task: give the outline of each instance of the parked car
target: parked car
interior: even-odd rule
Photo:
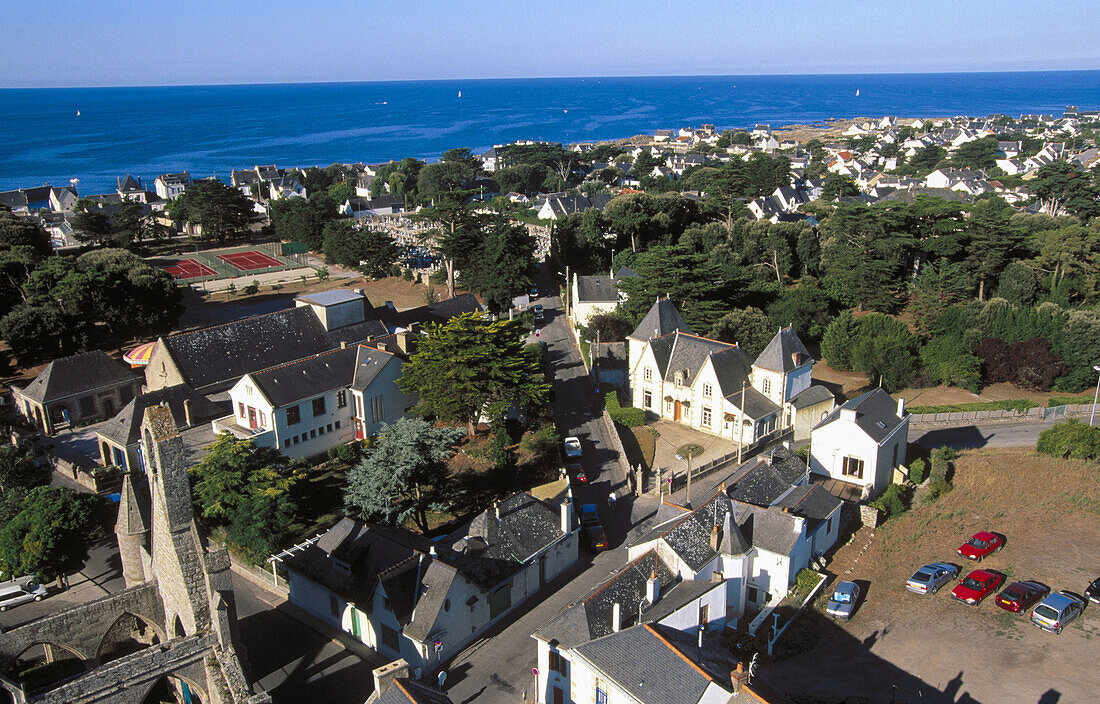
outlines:
[[[534,307],[534,320],[537,322],[541,322],[545,320],[544,307],[540,304],[536,304]]]
[[[947,583],[957,578],[959,574],[959,568],[952,564],[939,562],[927,564],[917,570],[914,574],[906,583],[906,588],[914,593],[923,594],[935,594]]]
[[[1088,600],[1094,603],[1100,604],[1100,578],[1096,578],[1085,591],[1084,595]]]
[[[582,484],[588,484],[588,479],[580,463],[576,462],[567,464],[567,473],[571,476],[575,477],[578,482]]]
[[[565,454],[567,458],[582,458],[583,452],[579,438],[573,436],[569,436],[564,439],[563,443]]]
[[[1068,590],[1062,590],[1057,593],[1048,595],[1045,599],[1036,606],[1031,616],[1031,623],[1044,630],[1056,633],[1061,633],[1065,626],[1078,617],[1086,607],[1087,602],[1084,597]]]
[[[537,285],[533,285],[530,287],[529,294],[530,298],[534,299],[539,297],[539,291]]]
[[[1019,581],[1011,584],[996,597],[995,604],[1001,608],[1016,613],[1025,611],[1045,596],[1050,593],[1050,587],[1036,581]]]
[[[860,595],[860,588],[858,584],[848,581],[840,581],[836,585],[826,607],[826,612],[829,616],[846,619],[852,616]]]
[[[35,583],[31,577],[21,577],[0,583],[0,611],[5,611],[10,608],[33,601],[40,601],[48,594],[45,586]]]
[[[607,549],[609,545],[606,535],[599,518],[598,510],[595,504],[585,504],[580,506],[580,521],[585,538],[591,549],[595,551],[601,551]]]
[[[998,535],[990,532],[982,531],[977,533],[972,537],[957,550],[957,553],[965,558],[979,562],[986,556],[1003,548],[1003,539]]]
[[[998,573],[982,570],[974,570],[952,590],[952,596],[956,599],[969,605],[977,605],[987,596],[995,591],[1004,582],[1004,577]]]

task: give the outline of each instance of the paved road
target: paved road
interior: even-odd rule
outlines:
[[[987,447],[1034,447],[1040,433],[1061,421],[1052,420],[1020,423],[996,423],[955,427],[910,428],[910,441],[930,448],[948,446],[958,449],[969,449]]]

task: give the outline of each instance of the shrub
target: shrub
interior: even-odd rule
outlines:
[[[818,583],[820,576],[818,573],[806,568],[802,568],[797,574],[796,579],[796,588],[799,593],[804,594],[808,594]]]
[[[253,280],[247,285],[243,289],[243,293],[246,295],[253,295],[259,292],[259,285],[257,281]]]
[[[909,506],[909,492],[900,485],[895,484],[891,484],[883,493],[879,498],[871,502],[871,506],[883,512],[887,519],[896,518],[905,512]]]
[[[967,352],[961,340],[954,337],[936,337],[929,341],[920,351],[921,362],[927,375],[937,383],[960,387],[977,393],[981,376],[981,363],[977,357]]]
[[[949,492],[953,489],[953,485],[946,481],[940,480],[932,480],[929,484],[925,500],[928,503],[934,502],[941,496]]]
[[[931,466],[930,479],[934,482],[947,482],[951,468],[951,464],[955,457],[955,453],[952,448],[942,447],[931,451]]]
[[[910,479],[916,484],[922,484],[928,475],[928,470],[926,461],[924,459],[918,458],[911,463],[909,468],[910,472]]]
[[[1051,456],[1063,458],[1095,460],[1100,457],[1100,427],[1096,427],[1085,424],[1077,419],[1058,424],[1042,432],[1038,439],[1036,447],[1037,452]]]
[[[613,421],[618,424],[628,427],[639,427],[645,425],[645,413],[643,409],[632,407],[622,407],[619,402],[617,393],[613,390],[605,395],[605,407]]]
[[[821,352],[827,364],[831,367],[840,371],[847,371],[851,369],[851,361],[852,349],[858,330],[858,324],[853,318],[850,311],[843,311],[826,326],[821,345]]]
[[[414,280],[414,275],[412,269],[405,269],[402,274],[402,280],[410,282]]]
[[[329,449],[327,454],[330,460],[336,460],[348,465],[356,465],[362,457],[363,445],[360,441],[353,441],[348,443]]]
[[[507,465],[509,460],[508,446],[510,445],[510,439],[506,429],[502,427],[493,432],[491,442],[487,454],[487,459],[497,468],[501,468]]]
[[[1022,387],[1042,391],[1050,390],[1055,379],[1065,371],[1061,355],[1053,350],[1048,340],[1039,337],[1028,340],[1008,343],[1001,339],[993,338],[985,338],[975,349],[975,354],[984,361],[986,382],[1010,382]]]
[[[795,454],[805,463],[809,464],[809,446],[804,446],[796,450]]]
[[[1038,407],[1038,403],[1028,400],[1005,400],[999,401],[969,403],[913,406],[906,408],[911,414],[941,413],[1000,410],[1010,410],[1021,414],[1032,408]]]

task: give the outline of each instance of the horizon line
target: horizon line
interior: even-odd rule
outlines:
[[[798,77],[861,76],[913,76],[1015,74],[1084,73],[1100,73],[1100,69],[1086,68],[1070,69],[1004,69],[964,71],[905,71],[756,73],[642,74],[597,75],[500,76],[460,78],[398,78],[382,80],[312,80],[292,81],[280,80],[243,82],[237,81],[202,83],[167,83],[34,86],[0,86],[0,90],[57,90],[143,88],[188,88],[213,87],[336,85],[388,84],[397,83],[443,83],[521,80],[633,79],[646,78],[656,79],[677,78],[775,78]]]

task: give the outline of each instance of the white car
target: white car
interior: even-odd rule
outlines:
[[[1065,626],[1081,615],[1085,608],[1087,603],[1085,599],[1077,594],[1068,590],[1063,590],[1057,593],[1050,594],[1039,603],[1032,612],[1030,620],[1036,626],[1044,630],[1056,633],[1061,633]]]
[[[45,587],[32,581],[30,577],[22,577],[16,579],[0,583],[0,611],[32,601],[40,601],[48,594]]]
[[[579,438],[574,436],[570,436],[565,438],[563,442],[565,454],[567,458],[582,458],[583,452]]]

